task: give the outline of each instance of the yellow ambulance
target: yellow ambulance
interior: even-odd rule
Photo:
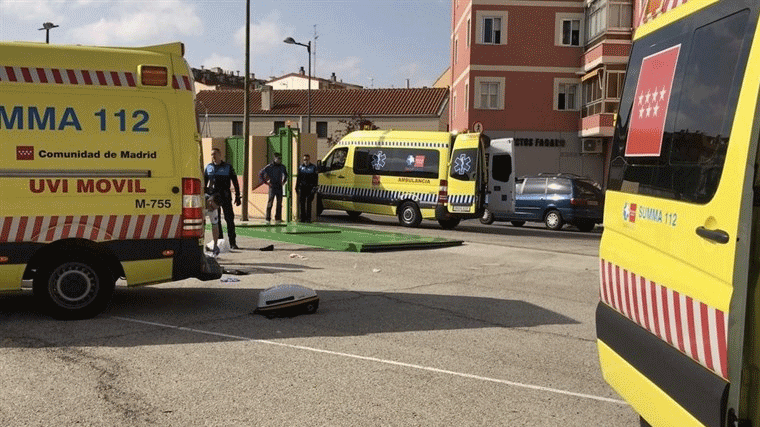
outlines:
[[[34,295],[45,311],[57,318],[85,318],[98,314],[107,306],[117,279],[124,277],[130,286],[170,281],[191,277],[209,279],[221,277],[221,268],[203,255],[202,184],[199,137],[195,115],[192,73],[183,57],[183,44],[177,43],[141,48],[117,48],[49,45],[34,43],[0,43],[0,180],[0,291],[20,291],[23,281],[31,281]]]
[[[635,34],[611,151],[600,254],[600,299],[596,313],[599,358],[604,378],[641,416],[642,426],[760,426],[760,346],[760,167],[758,144],[760,129],[760,32],[757,27],[760,2],[739,0],[701,0],[677,1],[650,0],[643,4],[642,23]]]
[[[483,215],[487,180],[485,154],[489,139],[480,133],[462,133],[380,130],[352,132],[341,139],[319,164],[318,213],[325,209],[345,210],[353,220],[363,212],[375,214],[397,216],[402,226],[417,227],[423,219],[436,219],[444,229],[455,228],[462,219],[477,218]]]

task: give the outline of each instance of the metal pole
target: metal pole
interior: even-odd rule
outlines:
[[[246,33],[245,56],[244,105],[244,160],[243,183],[242,208],[242,212],[241,221],[248,221],[248,199],[250,175],[249,170],[250,166],[249,161],[250,150],[249,143],[250,126],[249,119],[249,98],[250,76],[250,0],[246,1]]]
[[[46,44],[49,44],[49,31],[51,30],[47,29],[46,30]]]
[[[311,78],[311,41],[309,41],[307,46],[308,56],[308,75],[307,98],[307,127],[306,125],[307,134],[310,134],[311,120],[311,106],[310,101],[311,83],[312,85]]]

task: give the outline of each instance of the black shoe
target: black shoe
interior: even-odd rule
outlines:
[[[230,248],[233,249],[237,250],[241,249],[234,243],[231,243],[233,244],[230,244]]]

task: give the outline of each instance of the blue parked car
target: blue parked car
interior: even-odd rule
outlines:
[[[490,224],[496,221],[509,221],[515,226],[521,226],[528,222],[543,222],[549,229],[558,230],[568,223],[573,225],[582,231],[590,231],[598,224],[602,223],[603,213],[604,195],[599,185],[590,179],[570,174],[541,174],[537,175],[521,177],[516,179],[515,212],[508,214],[486,211],[480,221],[485,224]]]

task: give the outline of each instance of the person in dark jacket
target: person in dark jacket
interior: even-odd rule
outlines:
[[[204,181],[206,194],[212,194],[217,193],[221,196],[222,202],[220,208],[224,213],[224,217],[227,227],[230,248],[235,249],[239,249],[236,243],[236,237],[234,219],[235,217],[232,206],[232,199],[230,185],[234,186],[235,194],[235,202],[236,206],[241,206],[241,199],[239,185],[237,177],[233,167],[228,163],[222,160],[221,151],[217,148],[213,148],[211,154],[212,162],[208,164],[204,170]],[[221,221],[217,224],[218,228],[218,236],[223,236],[221,225]]]
[[[310,155],[306,153],[303,157],[302,163],[299,167],[296,182],[296,189],[298,196],[298,202],[300,218],[300,222],[311,222],[311,213],[312,203],[318,183],[318,174],[316,166],[310,162]]]
[[[258,174],[259,182],[267,184],[269,187],[268,200],[266,212],[266,221],[271,222],[271,211],[273,206],[273,202],[276,198],[275,222],[282,222],[282,207],[283,187],[287,182],[288,176],[286,167],[282,163],[282,158],[280,153],[275,153],[273,162],[264,167]]]

